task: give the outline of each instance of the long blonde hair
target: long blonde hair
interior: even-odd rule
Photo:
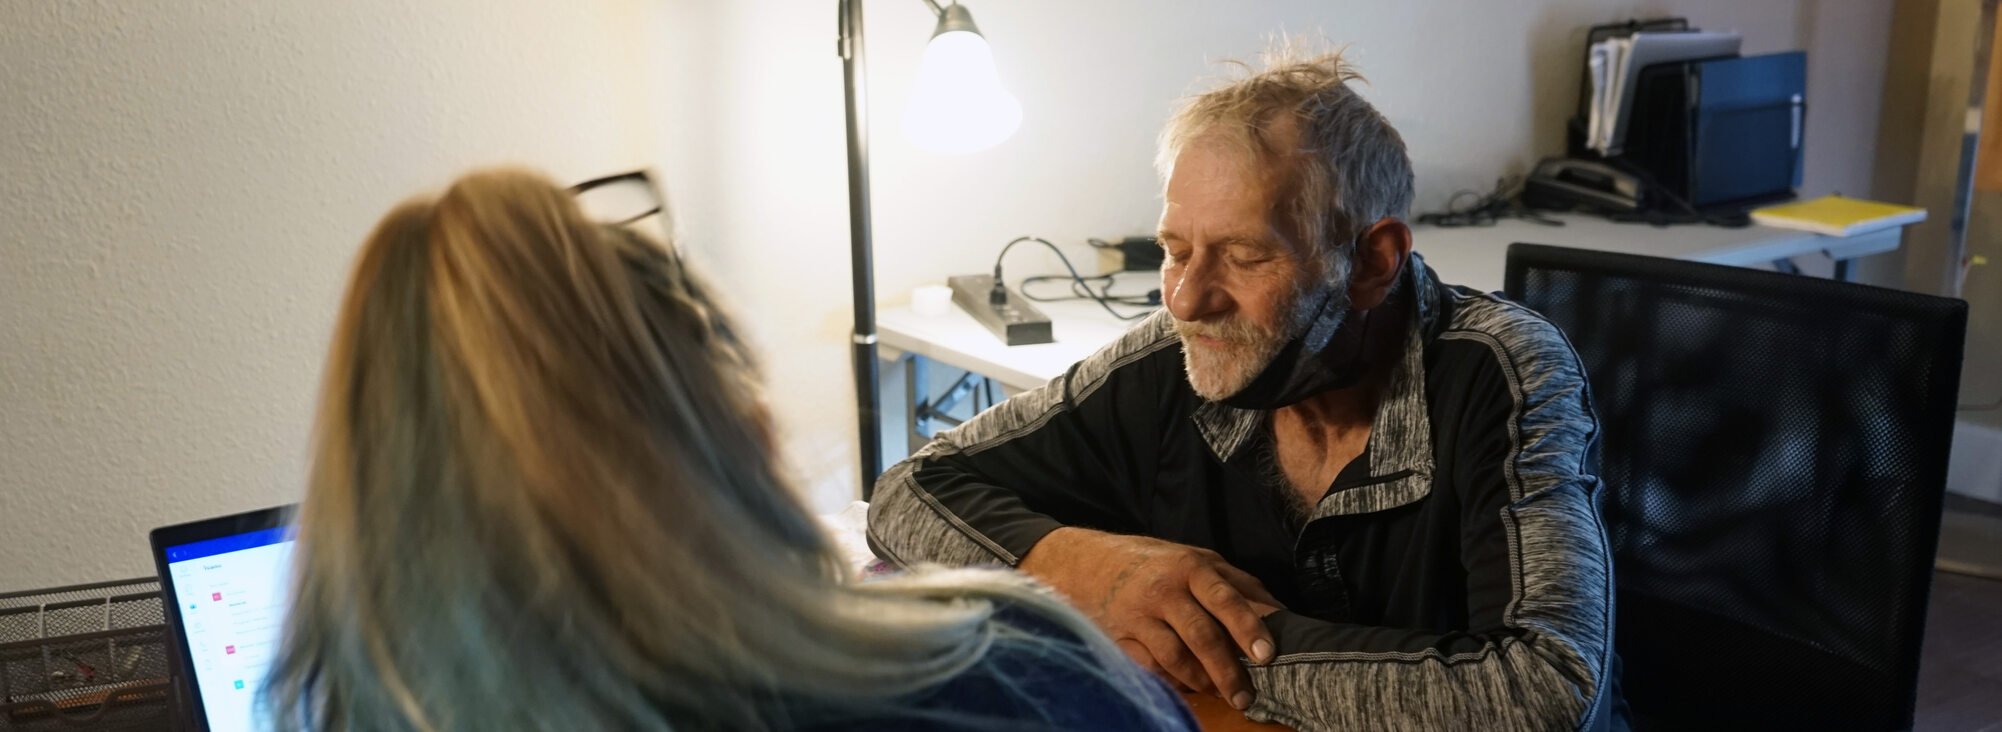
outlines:
[[[933,571],[861,586],[847,582],[828,541],[773,466],[771,429],[748,352],[698,280],[669,251],[631,234],[591,223],[564,190],[532,172],[497,170],[468,174],[439,197],[412,200],[395,208],[368,237],[352,277],[328,358],[308,494],[300,511],[293,608],[262,699],[268,718],[280,729],[538,729],[784,727],[784,700],[813,699],[869,707],[942,682],[976,665],[1006,631],[990,620],[997,602],[1026,608],[1085,641],[1097,667],[1124,674],[1130,666],[1082,617],[1018,576],[990,570]]]

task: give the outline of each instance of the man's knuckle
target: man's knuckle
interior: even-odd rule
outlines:
[[[1183,600],[1191,596],[1189,585],[1186,580],[1179,576],[1171,575],[1162,575],[1152,588],[1156,594],[1156,599],[1165,602],[1175,602]]]
[[[1137,598],[1143,608],[1155,605],[1166,593],[1166,589],[1161,582],[1147,582],[1139,585],[1135,588]]]
[[[1225,581],[1219,579],[1209,582],[1203,589],[1205,596],[1214,601],[1221,602],[1228,602],[1238,598],[1239,594],[1235,588]]]
[[[1122,639],[1116,643],[1119,648],[1123,652],[1137,664],[1149,670],[1158,671],[1160,667],[1152,653],[1136,641],[1128,639]]]
[[[1191,628],[1189,642],[1193,645],[1210,652],[1222,652],[1227,650],[1229,646],[1224,635],[1218,627],[1211,623],[1200,623]]]

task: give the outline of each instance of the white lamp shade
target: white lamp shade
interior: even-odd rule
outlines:
[[[1020,127],[1022,112],[1019,101],[1001,86],[988,43],[976,32],[952,31],[936,35],[929,43],[920,64],[912,96],[903,116],[903,128],[908,138],[920,148],[937,153],[962,154],[987,149],[1007,139]]]

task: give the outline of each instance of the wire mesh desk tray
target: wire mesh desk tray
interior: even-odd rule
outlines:
[[[48,730],[181,730],[180,709],[158,581],[153,577],[0,594],[0,732],[26,732]]]

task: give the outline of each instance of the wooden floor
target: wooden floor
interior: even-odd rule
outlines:
[[[1937,568],[1965,575],[1969,574],[2002,580],[2002,505],[1948,493],[1938,546]]]
[[[2002,581],[1941,572],[1937,574],[1930,602],[1918,689],[1915,730],[1953,732],[2002,732]]]

